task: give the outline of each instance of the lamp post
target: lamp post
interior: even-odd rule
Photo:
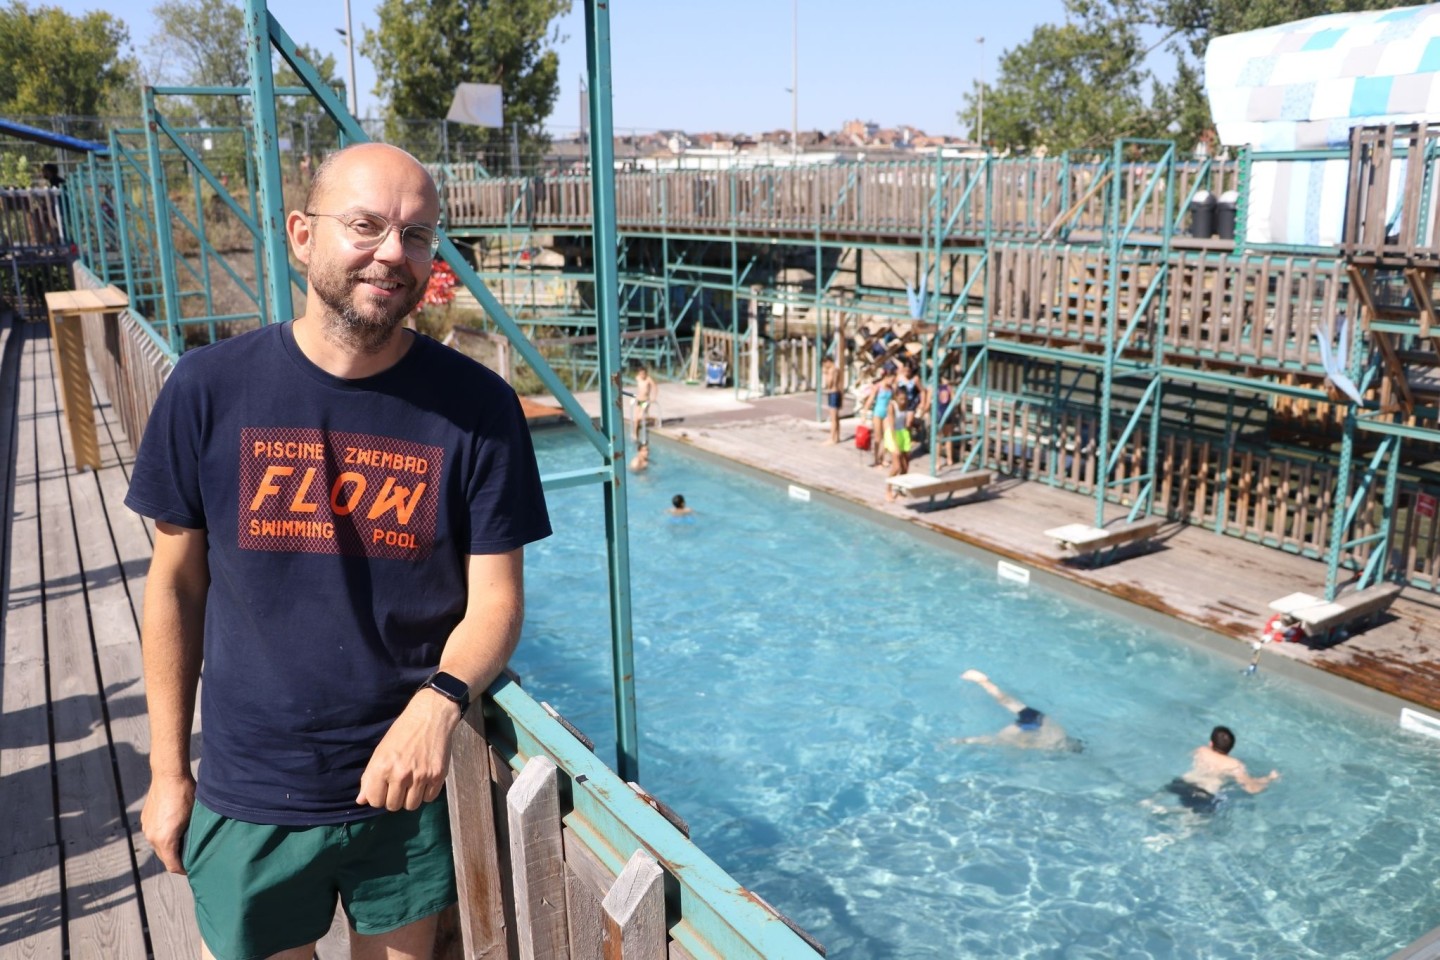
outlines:
[[[358,119],[358,92],[356,88],[356,80],[353,29],[352,25],[350,0],[345,0],[345,35],[348,58],[348,79],[349,105],[351,114]]]
[[[980,36],[976,39],[980,47],[980,79],[978,103],[977,140],[982,150],[984,149],[984,102],[985,84],[984,37]]]
[[[792,85],[790,89],[792,96],[792,158],[798,156],[798,10],[798,0],[792,0]]]

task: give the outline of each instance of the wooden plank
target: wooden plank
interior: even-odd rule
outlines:
[[[83,323],[79,315],[52,314],[50,318],[51,336],[62,387],[65,414],[68,422],[72,455],[72,468],[88,467],[97,470],[100,466],[98,447],[91,404],[91,392],[84,340]]]
[[[529,758],[507,796],[512,872],[521,960],[538,960],[542,958],[568,959],[569,938],[566,909],[564,858],[559,802],[558,772],[554,762],[544,755]]]
[[[461,934],[466,957],[487,957],[506,955],[506,916],[502,900],[501,870],[497,858],[495,813],[488,787],[491,781],[490,749],[484,738],[483,710],[477,708],[467,712],[465,722],[456,731],[447,783],[447,790],[460,915]]]
[[[62,960],[67,956],[62,949],[62,916],[58,849],[53,845],[0,857],[0,943],[6,957],[18,960]],[[68,956],[81,957],[72,951]]]
[[[43,599],[40,568],[34,433],[35,353],[44,346],[32,343],[28,328],[22,338],[18,388],[11,414],[19,414],[15,438],[13,513],[8,524],[9,554],[3,628],[4,646],[3,682],[0,686],[0,728],[6,732],[0,747],[0,819],[0,939],[23,956],[61,958],[63,916],[60,861],[49,748],[43,638]]]
[[[566,872],[566,897],[569,934],[570,960],[603,960],[604,919],[601,904],[604,897],[614,883],[615,877],[579,838],[574,831],[567,827],[562,831]]]
[[[663,871],[653,857],[643,850],[636,850],[602,902],[605,918],[603,955],[606,960],[666,960],[666,931],[664,914]]]
[[[85,594],[79,587],[84,575],[77,550],[63,453],[66,423],[59,415],[54,379],[47,379],[49,354],[37,351],[36,456],[41,469],[38,502],[41,525],[41,557],[47,584],[71,584],[67,589],[46,589],[45,609],[50,705],[57,736],[54,746],[66,899],[72,955],[143,958],[146,953],[125,813],[119,806],[119,789],[113,771],[109,731],[100,703],[100,690]],[[88,952],[76,952],[76,944],[89,944]],[[124,891],[112,899],[103,893],[114,890]],[[86,413],[90,411],[90,394],[87,386]]]

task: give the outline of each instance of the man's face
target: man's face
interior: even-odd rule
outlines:
[[[438,203],[428,176],[408,158],[394,151],[374,150],[347,155],[330,173],[329,186],[312,201],[311,213],[380,216],[394,224],[380,245],[370,250],[357,249],[344,221],[333,216],[309,216],[298,226],[291,220],[297,256],[309,266],[307,312],[318,311],[328,333],[367,351],[383,346],[423,297],[433,263],[406,258],[399,231],[411,223],[433,228],[438,218]]]

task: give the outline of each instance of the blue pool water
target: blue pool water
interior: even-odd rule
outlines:
[[[1268,958],[1380,959],[1440,924],[1440,745],[1265,670],[1246,678],[1236,663],[1074,597],[997,581],[993,561],[983,562],[817,502],[791,501],[783,488],[707,463],[666,444],[629,488],[642,784],[685,816],[701,849],[824,942],[832,958]],[[595,739],[600,756],[613,764],[614,740],[599,490],[585,487],[550,494],[557,535],[527,551],[530,586],[526,631],[514,663],[532,695],[548,701]],[[1155,814],[1144,802],[1178,773],[1216,722],[1237,731],[1236,755],[1256,774],[1278,767],[1284,778],[1262,795],[1236,797],[1215,817]],[[949,743],[951,737],[994,732],[1010,716],[959,673],[973,665],[1085,741],[1084,753],[1052,755]],[[543,471],[579,468],[594,458],[574,433],[551,431],[536,435]],[[663,512],[677,491],[698,511],[693,523],[673,523]]]

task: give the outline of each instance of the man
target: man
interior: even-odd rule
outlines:
[[[127,504],[157,522],[141,632],[151,732],[151,784],[142,813],[142,829],[168,871],[189,875],[206,958],[308,958],[329,927],[337,896],[350,919],[352,958],[430,957],[438,912],[456,900],[444,788],[453,730],[514,650],[523,616],[523,546],[551,532],[528,432],[513,390],[483,367],[401,326],[425,290],[437,241],[438,195],[426,169],[399,148],[365,143],[335,153],[317,171],[304,209],[287,216],[288,240],[310,276],[303,316],[184,354],[158,398],[138,454]],[[191,726],[202,662],[204,753],[197,784],[190,771]]]
[[[1081,741],[1068,736],[1065,730],[1051,718],[1001,690],[981,671],[969,668],[961,675],[963,679],[977,684],[1001,705],[1015,715],[1015,722],[990,735],[956,738],[953,742],[961,744],[993,744],[1029,749],[1060,750],[1079,753],[1084,749]]]
[[[840,440],[840,413],[843,395],[843,372],[832,358],[826,356],[822,362],[822,384],[829,421],[829,435],[828,444],[838,444]]]
[[[648,444],[648,422],[651,412],[651,407],[658,398],[658,382],[652,378],[647,367],[641,365],[636,373],[636,383],[634,395],[635,410],[634,417],[634,440],[637,445]]]
[[[1273,769],[1266,777],[1251,777],[1243,763],[1229,755],[1235,743],[1235,736],[1227,726],[1216,726],[1212,731],[1209,743],[1196,749],[1193,754],[1192,769],[1169,784],[1166,789],[1179,797],[1181,805],[1192,811],[1207,813],[1214,812],[1222,801],[1221,790],[1228,781],[1233,781],[1250,794],[1259,793],[1281,776]]]

